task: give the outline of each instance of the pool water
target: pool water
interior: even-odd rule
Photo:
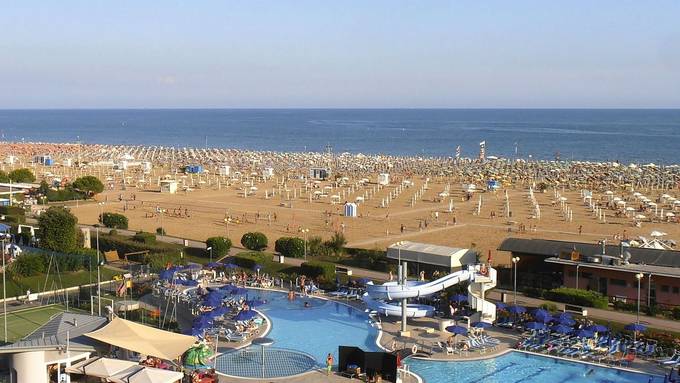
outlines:
[[[408,359],[406,363],[411,371],[419,375],[427,383],[447,383],[451,382],[462,383],[482,382],[487,383],[553,383],[557,382],[578,383],[663,383],[663,377],[634,373],[615,369],[599,367],[584,363],[572,362],[554,358],[534,355],[518,352],[511,352],[502,356],[490,359],[471,361],[449,362]]]
[[[327,354],[332,352],[336,365],[338,361],[338,345],[359,347],[366,351],[377,351],[378,347],[375,342],[379,331],[370,324],[368,316],[363,312],[340,303],[316,298],[306,298],[298,297],[292,302],[288,301],[287,294],[281,292],[249,289],[249,299],[257,298],[268,301],[264,305],[254,308],[270,318],[272,328],[267,336],[276,340],[272,347],[302,351],[311,355],[315,358],[318,366],[325,366]],[[309,302],[309,307],[305,307],[305,302]]]

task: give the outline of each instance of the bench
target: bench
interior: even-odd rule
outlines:
[[[588,313],[586,309],[582,307],[573,305],[565,304],[564,312],[568,312],[575,313],[582,316],[586,317]]]

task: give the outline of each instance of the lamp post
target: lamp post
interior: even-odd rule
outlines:
[[[225,225],[226,231],[226,235],[228,239],[229,236],[229,225],[230,219],[228,216],[224,218]]]
[[[207,247],[206,250],[210,252],[210,263],[212,263],[213,255],[213,248],[211,247]]]
[[[638,273],[634,275],[637,280],[638,285],[637,294],[637,309],[636,324],[639,325],[640,321],[640,303],[641,285],[641,281],[644,276],[644,274],[642,273]],[[634,343],[636,340],[637,330],[635,330],[634,333]]]
[[[514,275],[513,279],[513,283],[514,305],[517,305],[517,263],[519,262],[520,258],[521,257],[513,257],[512,259]]]
[[[304,250],[304,258],[306,261],[307,257],[307,244],[306,246],[307,240],[307,234],[309,231],[309,229],[301,229],[302,234],[303,232]]]
[[[98,315],[101,316],[101,275],[100,271],[101,261],[100,257],[99,236],[99,225],[97,225],[96,230],[96,239],[97,261],[97,285],[98,307]],[[100,219],[103,224],[103,210],[104,202],[100,202],[98,203],[100,210]]]
[[[4,333],[4,342],[6,343],[8,342],[7,321],[6,284],[6,264],[5,260],[6,240],[10,238],[10,235],[6,233],[1,234],[2,244],[2,271],[3,293],[3,311]]]

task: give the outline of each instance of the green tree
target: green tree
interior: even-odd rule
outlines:
[[[241,244],[246,248],[250,250],[260,251],[266,249],[268,243],[268,239],[263,233],[259,232],[248,232],[243,235],[241,239]]]
[[[227,255],[232,245],[232,243],[230,239],[220,236],[215,237],[211,237],[206,240],[206,247],[212,247],[213,255],[216,257],[221,257]]]
[[[84,176],[77,179],[73,182],[71,186],[75,189],[81,192],[90,196],[103,192],[104,188],[103,184],[97,177],[93,176]]]
[[[21,169],[16,169],[10,172],[8,176],[13,182],[20,183],[30,183],[36,180],[35,176],[31,170],[26,168],[19,168]]]
[[[286,257],[301,258],[304,256],[304,243],[303,239],[298,238],[294,237],[282,237],[275,241],[275,250]]]
[[[0,169],[0,182],[3,183],[8,183],[10,180],[8,175],[5,171],[1,171]]]
[[[48,183],[44,180],[42,180],[38,189],[38,192],[43,195],[45,196],[49,193],[50,189],[50,187]]]
[[[117,229],[128,229],[128,219],[125,215],[114,213],[106,212],[100,217],[100,221],[105,227]]]
[[[72,251],[77,247],[77,219],[70,211],[63,207],[51,207],[39,216],[38,220],[39,228],[38,235],[41,247],[47,249],[65,253]]]
[[[346,245],[347,241],[344,235],[340,232],[335,232],[330,240],[326,241],[324,244],[333,251],[336,255],[342,254],[344,250],[344,246]]]

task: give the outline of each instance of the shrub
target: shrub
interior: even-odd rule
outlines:
[[[293,237],[280,237],[275,243],[275,251],[276,251],[286,257],[301,258],[304,256],[304,248],[305,244],[303,240],[299,238]]]
[[[119,234],[118,233],[116,229],[111,229],[108,234],[111,236],[115,236]]]
[[[551,302],[546,302],[548,303],[544,303],[539,306],[541,308],[551,312],[554,312],[558,311],[557,305]]]
[[[48,201],[53,202],[80,200],[84,199],[84,195],[78,191],[74,190],[69,187],[64,189],[56,190],[51,190],[47,191],[46,196]]]
[[[39,232],[40,246],[45,249],[52,250],[64,253],[68,253],[76,248],[77,240],[77,231],[76,226],[77,222],[77,218],[66,209],[62,207],[51,207],[41,214],[38,219],[39,227]]]
[[[335,264],[327,262],[313,261],[302,263],[301,268],[301,273],[313,279],[320,278],[322,282],[330,282],[334,280],[335,276]]]
[[[347,242],[344,234],[339,232],[335,232],[331,238],[331,239],[325,242],[324,245],[331,249],[334,254],[338,255],[342,254],[344,250],[344,246],[345,246]]]
[[[324,247],[322,238],[318,236],[311,236],[307,241],[307,248],[308,254],[314,256],[321,255],[325,255],[326,249],[322,248]]]
[[[4,171],[0,170],[0,183],[8,183],[10,180],[8,174]]]
[[[111,213],[107,212],[102,214],[100,218],[100,222],[107,228],[121,229],[128,229],[128,218],[124,215],[116,213]]]
[[[672,317],[677,320],[680,320],[680,306],[679,306],[672,308]]]
[[[132,240],[137,242],[142,243],[147,245],[156,243],[156,235],[149,233],[140,231],[135,234],[132,238]]]
[[[173,252],[171,253],[159,253],[149,254],[143,258],[143,263],[149,265],[150,269],[154,272],[165,269],[168,264],[176,265],[185,264],[185,260],[182,258],[178,252]]]
[[[252,269],[258,264],[265,266],[272,262],[270,254],[262,253],[251,253],[249,254],[241,254],[231,257],[230,258],[231,262],[243,268],[248,269]]]
[[[232,245],[231,240],[221,236],[216,237],[211,237],[206,240],[206,247],[211,247],[212,249],[213,255],[217,257],[221,257],[227,255]]]
[[[45,270],[43,258],[42,254],[30,253],[24,253],[16,258],[12,264],[10,265],[10,269],[13,274],[20,277],[26,277],[36,275],[44,272]]]
[[[156,234],[159,235],[166,235],[166,232],[164,228],[160,227],[156,228]]]
[[[622,311],[630,311],[632,312],[637,310],[637,303],[627,303],[619,301],[615,301],[613,304],[614,309]]]
[[[250,250],[261,251],[267,248],[268,243],[268,239],[263,233],[259,232],[248,232],[243,235],[241,239],[241,244],[246,248]]]
[[[25,216],[25,212],[24,208],[15,206],[0,206],[0,214],[3,215],[13,215],[17,216],[22,215],[20,216]]]
[[[570,304],[606,309],[608,308],[608,299],[598,292],[569,288],[558,288],[543,292],[543,297],[546,299]]]
[[[544,290],[539,288],[529,287],[525,287],[524,290],[525,295],[529,297],[536,298],[542,298],[544,293]]]

